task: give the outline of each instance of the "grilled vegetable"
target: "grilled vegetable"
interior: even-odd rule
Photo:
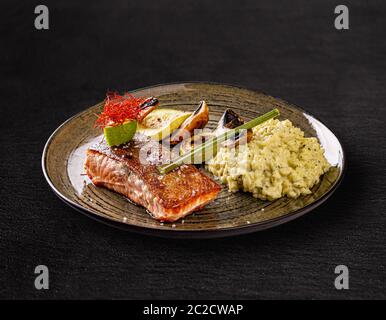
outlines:
[[[235,128],[244,124],[244,120],[236,113],[232,109],[227,109],[219,120],[218,125],[214,132],[215,135],[217,136],[225,132]],[[245,143],[250,141],[252,137],[252,129],[249,129],[245,132],[238,132],[232,140],[228,140],[225,144],[227,146],[234,146],[241,141]],[[241,139],[245,137],[246,133],[246,139]]]
[[[190,117],[185,120],[182,124],[179,129],[174,132],[170,140],[170,144],[174,145],[192,136],[195,129],[201,129],[205,127],[209,120],[209,109],[205,101],[201,101],[198,108],[192,113]]]
[[[178,128],[192,113],[171,109],[156,109],[147,115],[142,121],[138,123],[137,131],[158,141],[165,138]]]
[[[139,106],[140,110],[137,117],[138,121],[140,122],[151,112],[156,108],[158,107],[159,103],[158,99],[153,97],[149,97]]]

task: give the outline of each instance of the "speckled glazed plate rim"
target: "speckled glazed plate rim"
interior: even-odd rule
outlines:
[[[311,211],[326,201],[336,190],[339,186],[345,174],[347,165],[346,153],[340,140],[333,131],[329,130],[335,136],[338,141],[342,151],[342,164],[339,175],[329,190],[318,199],[302,208],[281,216],[264,221],[243,225],[211,230],[194,229],[186,230],[176,230],[172,229],[166,230],[155,228],[151,226],[145,227],[128,224],[109,218],[87,209],[73,201],[69,199],[57,189],[49,177],[46,167],[47,150],[58,132],[69,122],[83,113],[84,109],[71,117],[61,124],[49,137],[44,147],[41,161],[43,174],[49,185],[56,195],[65,203],[76,210],[97,221],[122,230],[131,231],[138,233],[168,238],[183,238],[190,239],[195,238],[199,239],[206,238],[215,238],[232,236],[251,233],[271,228],[293,220]],[[193,84],[216,85],[257,92],[254,90],[241,86],[223,83],[196,81],[189,81],[187,82],[174,82],[154,85],[131,90],[131,92],[135,92],[153,88],[171,85],[184,85]],[[280,98],[274,98],[287,103],[293,108],[317,120],[327,128],[330,128],[319,119],[301,108]],[[100,102],[86,109],[95,108]],[[258,92],[267,95],[260,91]]]

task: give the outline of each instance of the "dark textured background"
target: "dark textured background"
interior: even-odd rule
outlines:
[[[334,9],[341,1],[159,1],[106,1],[100,4],[95,1],[42,1],[50,8],[50,31],[34,30],[34,7],[41,2],[19,1],[2,5],[0,58],[1,82],[0,241],[0,298],[372,298],[386,298],[385,166],[386,68],[386,6],[384,1],[343,1],[350,8],[350,31],[337,31],[334,27]],[[73,114],[103,99],[106,89],[128,90],[154,84],[187,80],[206,80],[241,85],[280,97],[304,108],[324,121],[341,139],[347,151],[349,168],[341,186],[331,199],[312,213],[285,225],[263,232],[233,238],[199,241],[170,240],[147,237],[116,230],[91,220],[68,207],[51,192],[41,172],[40,159],[45,141],[56,127]],[[350,268],[350,291],[337,291],[334,287],[334,267],[343,263]],[[34,290],[34,266],[44,264],[50,268],[50,291]]]

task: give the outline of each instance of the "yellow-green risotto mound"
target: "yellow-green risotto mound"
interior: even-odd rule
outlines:
[[[224,183],[228,185],[229,191],[234,192],[240,190],[252,193],[254,197],[264,200],[273,200],[285,196],[294,198],[311,193],[311,189],[319,180],[321,175],[328,171],[330,165],[324,156],[324,152],[316,138],[305,138],[302,130],[293,126],[290,120],[280,121],[275,119],[266,122],[254,128],[252,141],[236,148],[222,147],[214,158],[208,162],[207,169],[220,179]]]

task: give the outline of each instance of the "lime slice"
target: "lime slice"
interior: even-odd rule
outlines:
[[[126,143],[132,139],[136,131],[137,126],[137,122],[138,121],[134,120],[133,121],[129,121],[119,125],[113,126],[108,126],[104,128],[104,133],[106,140],[106,141],[109,146],[117,146]]]
[[[163,139],[167,137],[183,123],[191,114],[190,112],[185,112],[180,110],[170,109],[156,109],[146,116],[141,123],[138,124],[137,132],[141,133],[152,138],[153,139],[158,141]]]

